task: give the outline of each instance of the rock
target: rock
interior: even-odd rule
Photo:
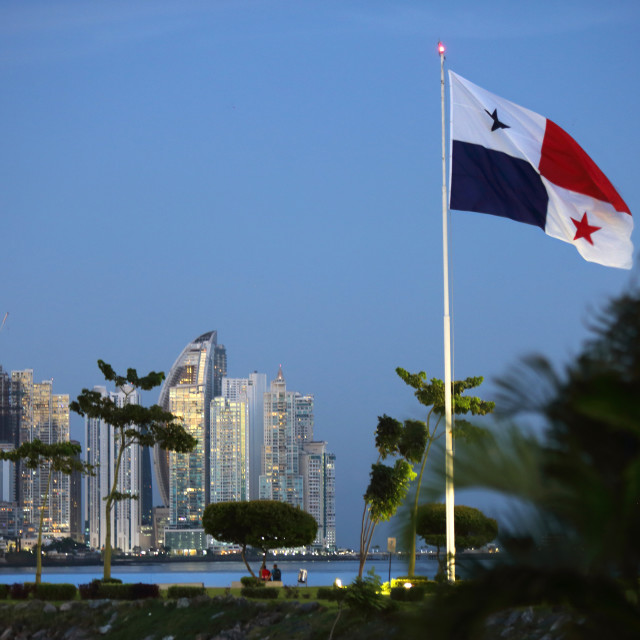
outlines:
[[[65,602],[60,605],[60,611],[63,612],[69,611],[73,609],[75,603],[70,601],[66,602]]]
[[[522,613],[521,619],[523,623],[527,624],[531,624],[534,620],[534,614],[533,610],[530,606],[527,610]]]
[[[44,605],[43,609],[43,613],[56,613],[58,610],[56,606],[49,602],[48,602]]]
[[[190,602],[188,598],[182,598],[178,599],[176,604],[176,608],[180,609],[184,608],[188,608],[190,606]]]
[[[8,627],[0,636],[0,640],[9,640],[14,637],[13,636],[13,629],[12,627]]]
[[[298,610],[302,613],[310,613],[319,609],[321,605],[315,601],[309,601],[311,602],[300,603],[298,606]]]
[[[99,633],[103,635],[108,634],[111,629],[111,625],[109,624],[107,624],[98,628]]]
[[[75,626],[68,629],[63,636],[63,640],[85,640],[87,637],[87,631],[81,628]]]
[[[263,627],[269,627],[279,622],[282,618],[282,614],[278,612],[271,613],[273,614],[262,615],[256,620],[256,624]]]
[[[99,599],[95,600],[91,600],[88,602],[88,606],[93,609],[99,608],[104,606],[110,602],[109,600],[102,599]]]

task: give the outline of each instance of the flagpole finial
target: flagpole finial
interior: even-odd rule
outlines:
[[[438,43],[438,52],[440,56],[444,55],[445,51],[445,47],[443,43],[440,40]]]

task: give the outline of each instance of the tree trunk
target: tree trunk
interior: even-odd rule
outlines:
[[[415,573],[416,551],[416,538],[417,516],[420,488],[423,475],[430,448],[431,445],[435,436],[435,429],[433,435],[430,438],[423,457],[420,473],[417,481],[415,498],[413,508],[411,514],[411,531],[409,557],[408,576],[413,578]],[[436,430],[438,428],[439,420],[435,428]]]
[[[358,577],[362,578],[363,573],[374,531],[377,523],[370,520],[368,516],[369,514],[367,502],[365,504],[362,521],[360,544],[359,561],[359,570]]]
[[[256,578],[256,577],[247,560],[246,557],[245,553],[246,549],[246,545],[242,545],[241,555],[242,559],[244,562],[246,566],[252,577]]]
[[[111,534],[111,514],[113,507],[113,497],[117,489],[118,477],[123,453],[125,449],[125,437],[123,432],[121,432],[119,450],[114,471],[114,478],[110,493],[106,500],[105,511],[106,520],[105,527],[105,546],[103,562],[104,565],[103,578],[106,581],[111,579],[111,559],[112,555]]]
[[[105,527],[105,538],[103,560],[103,581],[107,581],[111,579],[111,517],[110,519],[112,504],[108,499],[105,506],[105,514],[106,518]]]

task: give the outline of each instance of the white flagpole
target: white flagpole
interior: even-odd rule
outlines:
[[[442,206],[443,228],[443,259],[444,293],[444,379],[445,405],[446,481],[446,540],[447,562],[447,577],[450,582],[455,582],[455,553],[454,508],[453,459],[451,365],[451,325],[449,305],[449,279],[448,236],[446,172],[445,113],[444,45],[439,41],[438,48],[441,65],[441,101],[442,135]]]

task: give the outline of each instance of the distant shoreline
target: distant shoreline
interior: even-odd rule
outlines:
[[[204,564],[242,562],[241,554],[226,554],[224,555],[190,556],[144,556],[112,558],[112,566],[131,566],[169,563],[173,564],[200,563]],[[268,552],[269,561],[326,562],[358,561],[358,554],[315,555],[311,554],[277,555]],[[90,557],[84,557],[75,555],[58,558],[43,556],[42,567],[102,566],[102,559],[94,555]],[[0,571],[5,567],[36,567],[36,556],[27,557],[14,554],[7,554],[4,558],[0,558]],[[388,553],[370,553],[366,561],[388,561],[389,557]],[[495,557],[495,553],[461,552],[459,556],[471,555],[478,558],[488,558]],[[247,555],[247,561],[252,562],[260,561],[263,556],[253,553]],[[418,554],[417,559],[436,559],[435,554]],[[404,558],[406,554],[394,554],[394,560]]]

